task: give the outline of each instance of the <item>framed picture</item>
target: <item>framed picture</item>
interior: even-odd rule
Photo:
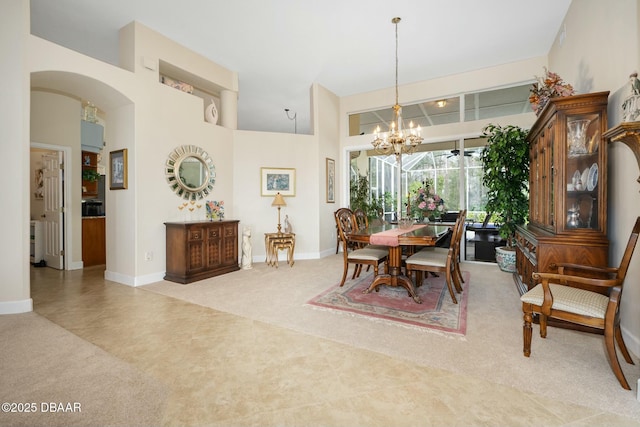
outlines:
[[[110,180],[110,190],[127,189],[127,148],[110,152],[110,172],[109,176]]]
[[[274,196],[279,192],[283,196],[295,196],[295,169],[291,168],[267,168],[263,167],[261,170],[261,196]]]
[[[35,190],[34,195],[35,199],[40,199],[38,200],[44,199],[44,178],[43,180],[44,174],[44,170],[41,168],[35,170],[34,182],[35,186]]]
[[[335,203],[335,160],[326,157],[326,203]]]

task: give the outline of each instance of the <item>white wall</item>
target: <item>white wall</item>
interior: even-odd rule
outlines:
[[[629,74],[640,68],[640,0],[621,0],[614,2],[603,2],[596,0],[582,0],[578,2],[572,2],[563,26],[565,31],[563,44],[559,33],[549,55],[549,65],[551,70],[558,73],[568,82],[572,83],[582,93],[610,90],[607,127],[611,128],[620,123],[622,99],[629,93],[627,85]],[[613,266],[619,265],[632,228],[640,212],[640,187],[636,181],[640,175],[639,165],[630,149],[622,143],[609,144],[608,173],[608,234],[610,242],[609,262]],[[640,354],[640,284],[635,278],[640,277],[640,248],[636,248],[626,280],[621,307],[621,325],[629,350],[636,354]]]
[[[11,184],[3,187],[0,198],[4,207],[0,211],[0,225],[4,242],[0,249],[0,313],[15,313],[33,310],[30,296],[29,267],[29,177],[29,110],[30,106],[29,87],[28,60],[29,55],[28,42],[30,27],[29,3],[22,0],[7,0],[2,3],[2,11],[0,19],[0,73],[5,81],[0,98],[0,157],[3,162],[3,175],[11,179]]]

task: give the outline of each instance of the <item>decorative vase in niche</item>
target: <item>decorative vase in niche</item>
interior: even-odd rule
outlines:
[[[217,124],[218,116],[218,112],[213,99],[211,99],[211,104],[208,105],[205,109],[205,117],[206,121],[213,124]]]

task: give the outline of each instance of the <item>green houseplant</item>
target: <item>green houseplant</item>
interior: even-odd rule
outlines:
[[[509,125],[504,127],[490,123],[483,130],[483,136],[487,137],[487,144],[481,154],[483,165],[483,184],[488,190],[486,211],[493,213],[500,224],[500,236],[508,241],[505,249],[509,254],[503,254],[497,247],[496,258],[500,267],[504,271],[515,271],[515,257],[514,238],[516,226],[523,224],[527,221],[529,208],[529,195],[528,191],[529,177],[529,145],[527,139],[528,131],[517,126]],[[508,263],[505,266],[501,261]]]
[[[100,175],[95,169],[84,169],[82,172],[82,179],[85,181],[89,182],[93,182],[97,181]]]
[[[370,221],[382,218],[385,207],[393,205],[393,199],[389,193],[385,193],[384,196],[377,198],[372,195],[367,175],[359,175],[356,177],[352,177],[350,183],[350,207],[353,211],[359,208],[365,212]]]

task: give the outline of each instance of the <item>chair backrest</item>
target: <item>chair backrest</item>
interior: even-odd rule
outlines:
[[[636,221],[629,239],[619,267],[617,273],[617,278],[620,282],[621,286],[624,281],[635,248],[637,243],[640,232],[640,215]]]
[[[353,213],[357,227],[360,230],[367,228],[369,224],[368,223],[368,218],[366,214],[361,208],[358,208],[353,211]]]
[[[484,220],[482,224],[482,228],[486,228],[490,219],[492,215],[492,213],[488,212],[486,215]]]
[[[350,234],[354,229],[354,215],[352,210],[348,208],[340,208],[334,212],[335,219],[338,230],[339,236],[343,244],[343,249],[346,254],[347,248],[347,240],[346,235]]]
[[[466,217],[467,210],[461,210],[458,215],[455,226],[454,227],[454,231],[451,242],[451,246],[454,247],[455,256],[459,256],[460,247],[462,238],[464,233]]]

